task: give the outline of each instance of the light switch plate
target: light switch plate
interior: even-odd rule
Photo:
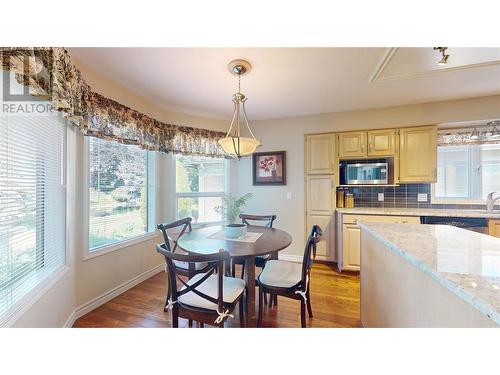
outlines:
[[[379,202],[383,202],[384,200],[384,193],[378,193],[378,200]]]
[[[417,201],[420,202],[426,202],[428,201],[428,197],[427,194],[423,193],[419,193],[417,197]]]
[[[287,200],[291,200],[292,198],[292,193],[291,192],[287,192],[286,194],[286,198]]]

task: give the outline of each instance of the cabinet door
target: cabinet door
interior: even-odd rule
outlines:
[[[360,229],[357,225],[349,224],[344,224],[342,233],[343,237],[343,268],[349,270],[360,270]]]
[[[426,126],[428,127],[404,128],[400,129],[400,176],[399,180],[404,183],[423,182],[436,182],[437,178],[437,126]]]
[[[334,211],[335,207],[334,180],[334,175],[312,175],[307,177],[307,193],[306,210],[309,215],[332,215]]]
[[[306,226],[306,236],[308,236],[313,225],[317,225],[321,228],[323,233],[321,239],[317,245],[317,255],[320,259],[331,260],[336,260],[332,259],[334,252],[332,249],[333,245],[333,237],[334,239],[333,230],[334,226],[333,225],[334,218],[332,215],[328,216],[318,215],[307,215]]]
[[[498,220],[490,219],[488,222],[488,228],[489,226],[488,234],[492,236],[500,238],[500,219]]]
[[[396,146],[395,147],[396,135],[396,131],[393,129],[388,129],[384,130],[380,130],[368,131],[368,156],[390,156],[395,154]]]
[[[335,174],[335,134],[321,134],[319,135],[310,135],[306,137],[306,174]]]
[[[339,157],[343,158],[352,157],[366,157],[366,137],[367,133],[364,131],[360,132],[355,132],[339,133]]]

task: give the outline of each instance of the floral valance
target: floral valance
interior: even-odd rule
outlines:
[[[64,113],[69,121],[79,127],[83,134],[116,141],[127,144],[134,144],[149,150],[195,155],[221,157],[226,156],[217,142],[225,133],[186,126],[181,126],[164,123],[94,92],[82,77],[81,72],[71,61],[70,54],[63,48],[0,48],[2,65],[2,69],[14,72],[18,82],[28,87],[31,95],[49,100],[55,109]]]
[[[474,129],[467,128],[442,130],[438,132],[438,146],[448,146],[467,145],[490,144],[500,144],[500,139],[493,139],[489,136],[489,132],[491,129],[491,127],[485,126],[477,126],[476,129],[479,136],[477,139],[471,139],[471,134]]]

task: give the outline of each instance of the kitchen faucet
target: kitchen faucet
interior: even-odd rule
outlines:
[[[495,202],[500,199],[500,196],[495,198],[493,198],[493,196],[495,193],[496,192],[492,192],[488,194],[487,199],[487,210],[489,211],[493,211],[494,209]]]

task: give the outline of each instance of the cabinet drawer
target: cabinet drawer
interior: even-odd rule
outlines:
[[[343,217],[343,224],[355,224],[359,221],[373,222],[390,223],[418,224],[420,224],[420,217],[416,216],[400,216],[366,215],[362,215],[345,214]]]

